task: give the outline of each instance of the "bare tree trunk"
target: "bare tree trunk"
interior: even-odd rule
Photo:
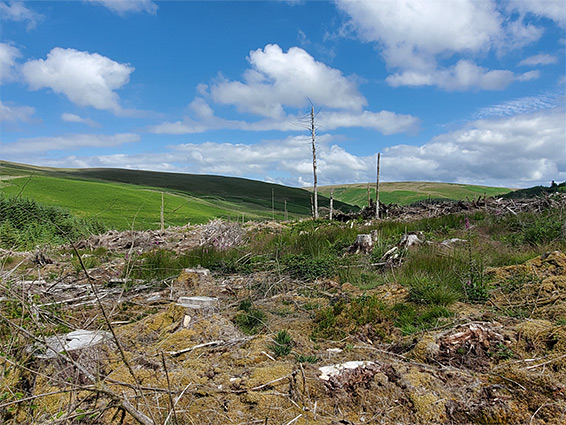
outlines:
[[[380,153],[378,153],[377,158],[377,169],[376,190],[376,207],[375,218],[378,219],[380,218],[379,209],[379,185],[380,165]]]
[[[312,194],[310,198],[311,206],[311,214],[314,218],[314,206],[313,197]]]
[[[164,232],[164,195],[162,191],[161,194],[161,232]]]
[[[333,194],[334,190],[335,189],[331,188],[330,199],[330,205],[329,220],[332,221],[333,219]]]
[[[314,107],[311,107],[311,129],[312,147],[313,163],[314,185],[314,197],[313,216],[315,220],[319,218],[318,211],[317,185],[317,170],[316,157],[315,134],[314,111]]]

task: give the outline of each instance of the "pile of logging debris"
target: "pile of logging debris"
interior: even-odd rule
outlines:
[[[508,199],[492,197],[480,197],[474,200],[461,201],[443,200],[426,200],[417,202],[407,206],[393,204],[385,205],[380,203],[380,218],[407,220],[435,217],[452,213],[469,212],[483,210],[491,214],[517,214],[523,212],[540,212],[549,208],[566,207],[566,193],[555,193],[554,194],[531,198],[521,199]],[[375,203],[358,212],[334,214],[337,221],[342,221],[354,220],[359,218],[370,219],[375,218]]]

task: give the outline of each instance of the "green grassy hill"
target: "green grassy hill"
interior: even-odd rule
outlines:
[[[476,186],[459,184],[426,182],[386,182],[380,184],[380,202],[387,204],[394,203],[403,205],[407,205],[417,201],[431,198],[438,199],[444,199],[463,200],[467,198],[472,199],[482,195],[493,196],[502,195],[511,192],[511,189],[482,186]],[[332,189],[334,189],[334,199],[343,202],[361,207],[367,206],[367,184],[352,184],[348,185],[324,186],[319,188],[320,193],[329,197]],[[370,186],[370,195],[375,201],[375,183]]]
[[[272,218],[272,192],[274,200],[274,218],[284,219],[285,203],[289,218],[309,217],[311,213],[311,193],[307,190],[240,178],[116,169],[70,169],[38,167],[0,161],[0,192],[7,196],[15,196],[21,193],[22,197],[36,200],[42,204],[60,206],[85,219],[96,219],[115,229],[139,229],[158,228],[160,221],[161,193],[164,192],[164,212],[166,225],[183,225],[187,223],[203,223],[214,218],[227,218],[235,220],[258,220]],[[510,193],[511,189],[443,183],[413,182],[401,182],[380,184],[380,200],[384,203],[409,204],[416,201],[431,198],[456,199],[469,199],[486,194],[490,196]],[[331,188],[334,188],[334,208],[346,211],[367,205],[367,184],[320,186],[319,207],[328,207]],[[371,196],[375,198],[375,185],[371,189]]]
[[[118,229],[134,228],[139,229],[158,228],[160,220],[161,192],[164,192],[164,212],[166,225],[183,225],[187,223],[203,223],[214,218],[227,218],[239,220],[243,217],[247,220],[267,219],[272,217],[272,192],[274,200],[275,219],[284,219],[285,201],[289,218],[310,217],[310,193],[306,190],[239,178],[113,169],[55,169],[0,162],[0,191],[7,196],[21,195],[44,204],[63,207],[82,218],[99,220],[111,227]],[[346,211],[356,207],[341,203],[334,206]],[[319,205],[328,205],[328,199],[322,198]]]

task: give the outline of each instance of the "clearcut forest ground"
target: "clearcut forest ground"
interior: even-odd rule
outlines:
[[[566,195],[554,192],[536,200],[461,204],[457,213],[431,208],[435,215],[408,219],[354,220],[347,223],[308,220],[249,222],[215,220],[198,225],[168,226],[166,230],[110,231],[88,237],[79,232],[91,223],[62,210],[22,199],[4,205],[1,236],[0,337],[0,422],[8,424],[227,424],[471,424],[503,423],[560,424],[566,420]],[[25,235],[54,234],[64,229],[60,245],[18,246]],[[87,347],[61,346],[79,330],[92,332]],[[177,304],[180,296],[212,301],[207,309],[190,308]],[[374,234],[374,245],[363,251],[354,245],[359,234]],[[27,222],[25,232],[18,228],[23,217],[36,217],[35,224]]]

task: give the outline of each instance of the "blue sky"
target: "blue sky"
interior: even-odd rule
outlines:
[[[562,1],[387,0],[327,1],[219,1],[80,0],[54,1],[1,2],[0,79],[1,159],[53,167],[111,167],[238,176],[296,186],[313,185],[308,114],[312,103],[316,111],[318,176],[320,185],[374,181],[376,154],[381,151],[381,176],[384,181],[436,181],[521,187],[566,180],[566,4]]]

